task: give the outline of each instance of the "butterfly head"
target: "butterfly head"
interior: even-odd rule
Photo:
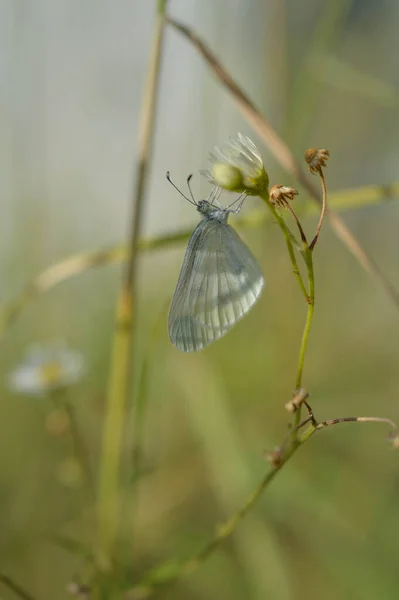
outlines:
[[[199,200],[197,203],[197,210],[206,218],[222,222],[226,222],[228,213],[225,209],[215,206],[207,200]]]

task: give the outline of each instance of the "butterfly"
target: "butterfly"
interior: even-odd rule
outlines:
[[[196,202],[192,193],[190,185],[191,175],[187,181],[191,198],[186,197],[173,183],[168,172],[166,177],[185,199],[195,206],[202,218],[190,238],[170,309],[168,324],[169,336],[174,346],[181,351],[188,352],[199,351],[228,333],[233,327],[252,307],[260,296],[265,282],[259,265],[252,253],[236,232],[227,222],[230,213],[239,213],[245,199],[245,193],[224,209],[219,203],[220,189],[215,187],[207,199]],[[237,209],[231,208],[238,203]]]

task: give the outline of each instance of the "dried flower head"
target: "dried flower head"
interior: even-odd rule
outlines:
[[[28,349],[24,361],[9,375],[9,387],[15,392],[30,395],[39,396],[49,392],[69,386],[77,382],[82,376],[84,372],[84,360],[82,355],[67,348],[65,344],[60,343],[54,344],[46,346],[37,345]]]
[[[232,138],[220,147],[215,147],[214,152],[209,155],[211,166],[208,171],[203,172],[212,183],[225,189],[239,193],[246,192],[247,195],[258,195],[268,189],[269,179],[264,167],[262,158],[255,144],[247,137],[239,133],[236,138]]]
[[[83,599],[89,598],[90,592],[90,588],[86,585],[75,581],[71,581],[71,582],[67,584],[66,591],[72,596]]]
[[[289,187],[277,184],[272,187],[270,191],[270,200],[273,205],[282,206],[287,205],[289,200],[293,200],[298,193],[298,191],[294,188]]]
[[[390,440],[392,444],[393,448],[398,449],[399,449],[399,434],[397,433],[392,436],[391,436]]]
[[[309,398],[309,394],[304,388],[300,388],[295,391],[290,401],[288,401],[285,405],[286,410],[291,413],[295,413],[300,406]]]
[[[276,448],[274,449],[269,451],[265,451],[264,453],[264,457],[270,464],[273,468],[276,468],[282,465],[282,453],[281,448]]]
[[[320,172],[321,168],[327,166],[327,162],[329,158],[329,151],[325,149],[311,148],[305,152],[305,159],[309,167],[310,172],[316,174]]]

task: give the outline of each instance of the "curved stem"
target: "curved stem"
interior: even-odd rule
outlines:
[[[302,380],[304,363],[309,337],[310,330],[313,318],[314,310],[315,291],[314,284],[314,275],[312,255],[310,249],[309,247],[306,251],[306,262],[308,269],[308,284],[309,288],[308,305],[306,320],[301,343],[296,379],[296,389],[302,388]]]
[[[346,422],[377,422],[384,423],[390,426],[394,435],[399,430],[392,420],[382,417],[347,417],[327,420],[319,423],[312,415],[297,425],[296,432],[309,423],[308,427],[297,437],[296,442],[287,446],[288,439],[287,436],[275,451],[278,459],[264,477],[240,509],[220,526],[219,526],[215,535],[196,555],[183,562],[174,562],[162,563],[151,571],[133,588],[129,590],[123,600],[132,600],[139,597],[143,600],[153,594],[158,587],[172,584],[196,570],[227,538],[231,536],[244,518],[256,504],[265,490],[272,482],[277,474],[290,459],[299,447],[305,443],[318,431],[328,426]]]
[[[319,173],[321,181],[322,187],[322,207],[320,216],[318,224],[316,230],[315,235],[309,247],[312,252],[318,240],[319,235],[324,219],[326,211],[327,201],[327,191],[326,184],[323,172],[321,167],[319,167]]]
[[[1,573],[0,574],[0,582],[22,600],[35,600],[35,598],[27,591],[9,577]]]
[[[128,600],[138,597],[143,599],[149,597],[154,592],[156,587],[167,584],[171,584],[181,578],[188,575],[199,567],[227,538],[233,534],[237,527],[244,518],[256,504],[265,490],[272,482],[278,473],[289,460],[300,446],[308,440],[317,430],[312,424],[298,439],[297,445],[292,444],[281,458],[281,460],[270,469],[265,475],[259,484],[239,510],[221,525],[218,527],[216,535],[193,557],[182,563],[168,564],[167,573],[165,570],[165,564],[162,564],[158,567],[154,569],[134,588],[130,590],[126,596],[126,600]]]
[[[312,249],[311,251],[309,247],[305,247],[305,259],[308,272],[308,286],[309,290],[307,314],[301,342],[298,363],[295,386],[298,391],[302,386],[302,381],[304,364],[309,338],[314,313],[315,291],[313,261]],[[295,414],[294,425],[294,429],[299,425],[301,417],[301,406],[299,406]]]
[[[301,224],[294,210],[289,202],[287,202],[286,207],[290,212],[294,219],[298,228],[301,238],[302,242],[307,245],[307,239]]]

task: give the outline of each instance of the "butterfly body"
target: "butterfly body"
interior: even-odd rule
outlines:
[[[176,289],[172,302],[169,317],[169,335],[172,342],[179,350],[186,352],[198,351],[226,334],[251,308],[257,300],[264,286],[263,275],[255,258],[236,232],[227,222],[229,213],[237,211],[215,206],[207,200],[201,200],[196,205],[203,218],[195,229],[189,241]]]

